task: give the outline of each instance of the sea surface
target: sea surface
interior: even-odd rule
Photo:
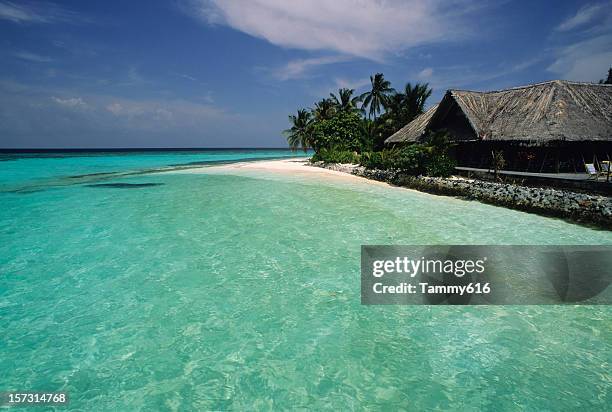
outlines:
[[[355,181],[326,180],[316,176],[290,176],[259,171],[207,171],[210,165],[241,160],[297,156],[287,151],[240,151],[8,154],[0,155],[0,391],[68,391],[71,410],[89,411],[168,410],[470,410],[506,411],[607,410],[612,403],[612,309],[607,306],[490,306],[486,307],[364,306],[360,304],[360,244],[612,244],[612,233],[484,204]]]

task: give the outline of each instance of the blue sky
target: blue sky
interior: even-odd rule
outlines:
[[[288,126],[287,115],[300,107],[311,107],[315,101],[344,86],[365,92],[371,74],[382,71],[398,90],[408,82],[427,82],[435,89],[429,104],[437,102],[448,88],[491,90],[553,79],[596,81],[605,76],[612,61],[612,1],[588,2],[577,1],[371,0],[275,0],[81,1],[45,2],[0,0],[0,147],[47,148],[82,147],[284,147],[281,131]]]

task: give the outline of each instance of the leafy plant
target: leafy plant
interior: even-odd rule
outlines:
[[[284,132],[290,147],[295,150],[300,147],[306,150],[310,147],[314,149],[320,159],[338,159],[338,155],[345,161],[352,157],[345,153],[359,153],[370,152],[361,161],[373,168],[391,168],[405,170],[411,173],[424,173],[425,157],[448,152],[448,147],[434,139],[426,146],[416,145],[395,149],[385,149],[384,140],[423,112],[426,100],[430,97],[432,91],[427,84],[415,84],[407,83],[403,92],[396,92],[381,72],[370,76],[371,89],[359,96],[354,96],[354,89],[340,88],[337,94],[330,93],[330,97],[319,100],[310,111],[300,109],[297,115],[288,116],[292,126]],[[361,108],[356,107],[361,101]]]
[[[443,130],[443,131],[432,132],[427,135],[425,139],[425,144],[428,151],[432,154],[447,154],[451,148],[455,146],[452,142],[448,133],[448,132]]]
[[[425,174],[431,176],[436,176],[445,177],[449,176],[454,172],[456,164],[455,160],[448,154],[449,150],[452,146],[447,134],[443,132],[439,132],[429,136],[425,144],[416,144],[408,145],[392,149],[384,149],[380,151],[363,153],[361,159],[361,164],[367,168],[372,169],[378,169],[397,170],[407,174],[414,175]]]
[[[336,107],[333,100],[329,98],[325,98],[316,103],[314,108],[312,111],[315,120],[320,121],[327,120],[333,117],[336,112]]]
[[[429,176],[447,177],[453,174],[456,166],[456,161],[449,155],[449,151],[455,146],[451,141],[450,136],[447,131],[436,131],[438,132],[433,132],[428,135],[425,142],[426,159],[424,163],[425,173]]]
[[[395,151],[395,155],[391,159],[390,168],[401,170],[407,173],[416,175],[423,173],[423,164],[426,153],[422,145],[409,145],[398,149]]]
[[[341,111],[336,113],[328,119],[318,121],[314,123],[313,129],[313,133],[315,145],[318,150],[325,148],[328,149],[335,147],[341,147],[349,151],[361,152],[364,143],[361,131],[361,119],[358,113]]]
[[[428,157],[425,163],[425,173],[429,176],[443,177],[447,177],[453,174],[455,170],[456,165],[456,161],[452,158],[446,154],[435,154]]]
[[[368,169],[385,169],[386,162],[386,158],[390,155],[385,151],[373,151],[371,152],[366,152],[362,153],[361,157],[360,164]]]
[[[494,176],[497,181],[499,178],[499,174],[498,172],[505,167],[506,163],[503,153],[503,151],[499,150],[497,151],[492,151],[492,166],[494,170]]]
[[[355,152],[341,148],[322,148],[311,158],[311,162],[315,162],[322,161],[326,163],[347,163],[358,164],[360,161],[360,155]]]
[[[361,165],[369,169],[388,169],[399,170],[409,174],[417,175],[422,173],[424,169],[425,150],[423,145],[412,145],[393,149],[385,149],[381,151],[369,152],[362,154],[361,161]]]
[[[377,126],[376,122],[369,119],[362,119],[360,127],[361,138],[363,143],[362,146],[362,151],[370,151],[376,148],[376,143],[378,139],[380,132]]]
[[[330,99],[333,103],[336,111],[340,112],[341,111],[350,112],[361,111],[357,107],[357,103],[361,100],[360,96],[353,97],[354,89],[342,88],[338,90],[338,96],[337,96],[330,92]]]
[[[612,68],[611,66],[608,72],[607,79],[601,79],[599,82],[599,84],[612,84]]]
[[[395,90],[391,87],[391,83],[387,80],[384,79],[384,75],[381,73],[377,73],[373,76],[370,76],[371,86],[371,90],[364,93],[359,97],[363,100],[362,107],[364,109],[369,106],[369,115],[376,119],[376,115],[381,112],[381,108],[387,108],[389,97]]]
[[[407,83],[405,87],[404,93],[399,92],[393,94],[389,97],[385,115],[385,121],[391,125],[389,136],[407,124],[419,115],[423,113],[426,101],[431,96],[432,92],[427,83],[423,84],[418,83],[413,86],[411,83]]]
[[[405,85],[404,102],[407,117],[410,121],[424,112],[425,105],[427,100],[432,95],[432,90],[427,83],[423,84],[418,83],[412,86],[410,82]]]
[[[297,111],[297,115],[290,115],[289,118],[291,124],[292,124],[291,128],[284,130],[283,133],[286,137],[290,148],[294,151],[301,147],[306,152],[309,147],[313,147],[313,132],[312,127],[313,123],[311,113],[307,110],[301,109]]]

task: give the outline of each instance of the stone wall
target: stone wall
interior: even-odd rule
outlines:
[[[368,170],[361,166],[348,164],[326,164],[318,162],[312,165],[390,183],[395,185],[435,194],[458,196],[500,206],[561,218],[592,225],[612,230],[612,198],[609,197],[544,187],[530,187],[511,184],[486,181],[453,176],[449,178],[404,175],[395,171],[379,170]]]

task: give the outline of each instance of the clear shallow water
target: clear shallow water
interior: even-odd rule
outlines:
[[[113,165],[95,170],[130,171],[179,163],[171,155],[155,165],[133,155],[111,160],[73,157],[60,172],[48,170],[47,160],[28,160],[28,167],[36,178],[37,191],[6,191],[0,194],[0,371],[0,390],[63,390],[71,393],[71,408],[85,410],[293,409],[526,410],[604,410],[610,402],[612,343],[609,307],[366,307],[359,304],[359,248],[361,244],[462,244],[612,244],[612,233],[573,225],[561,221],[470,202],[361,183],[322,182],[318,178],[285,176],[243,170],[233,173],[151,173],[76,183],[67,176],[92,173],[91,163]],[[0,178],[7,188],[27,188],[30,182],[17,171],[20,160],[0,163]],[[4,165],[13,164],[9,177]],[[95,185],[122,183],[124,187]]]

